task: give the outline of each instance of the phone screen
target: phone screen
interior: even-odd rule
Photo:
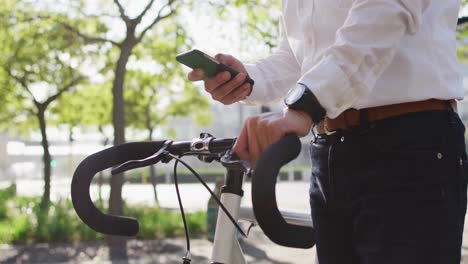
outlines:
[[[190,51],[180,54],[176,56],[176,60],[193,69],[202,69],[207,77],[211,77],[215,75],[218,71],[218,65],[221,63],[214,58],[198,50],[195,49]]]
[[[229,67],[210,56],[197,49],[193,49],[193,50],[186,52],[180,54],[176,56],[176,60],[181,63],[193,69],[202,69],[206,77],[211,77],[215,76],[219,72],[224,71],[228,71],[231,75],[231,79],[235,77],[239,72]],[[254,85],[254,81],[247,75],[246,81],[252,85]]]

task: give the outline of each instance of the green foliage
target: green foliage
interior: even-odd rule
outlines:
[[[50,205],[49,212],[45,216],[40,209],[40,198],[20,197],[11,196],[6,200],[8,205],[7,210],[7,217],[0,220],[0,243],[17,243],[40,242],[56,242],[63,241],[67,242],[85,240],[94,240],[103,236],[92,230],[81,222],[74,211],[70,200],[61,200]],[[37,224],[42,221],[42,225]]]
[[[25,197],[20,198],[13,196],[11,196],[2,201],[8,205],[6,211],[7,217],[0,220],[0,243],[25,242],[29,242],[31,236],[34,232],[34,226],[36,222],[34,215],[34,209],[37,208],[39,203],[40,203],[40,199],[24,198]]]
[[[222,0],[212,4],[218,9],[218,14],[223,18],[228,19],[228,11],[225,6],[233,5],[238,11],[242,13],[245,18],[241,23],[241,26],[244,30],[240,38],[251,47],[255,40],[257,41],[256,45],[265,45],[272,49],[277,46],[279,38],[279,27],[280,7],[281,5],[279,0],[237,0],[233,1],[227,0]]]
[[[0,189],[0,213],[2,213],[2,217],[0,217],[0,244],[5,243],[53,242],[64,242],[85,241],[102,239],[103,235],[96,232],[85,225],[77,216],[69,199],[60,200],[51,204],[47,214],[43,215],[39,210],[40,198],[21,197],[15,196],[15,184],[10,187],[5,189]],[[167,237],[182,236],[184,232],[180,213],[173,211],[168,211],[147,206],[130,207],[132,208],[126,208],[126,214],[137,219],[140,223],[140,231],[136,238],[147,239],[151,239]],[[190,233],[193,236],[199,236],[206,231],[205,212],[192,213],[187,215],[187,219]],[[38,226],[39,221],[42,221],[42,225]],[[100,209],[105,212],[105,207]]]
[[[4,220],[0,221],[0,243],[28,242],[28,236],[33,232],[33,228],[28,217],[29,216],[21,215],[13,219]]]
[[[458,32],[457,39],[459,43],[460,44],[458,48],[457,55],[458,58],[461,63],[468,63],[468,45],[466,45],[466,41],[468,38],[468,25],[466,24],[464,25],[458,26],[457,30]],[[468,4],[468,0],[462,0],[462,8],[466,8]]]
[[[158,74],[151,73],[138,70],[130,70],[128,73],[128,81],[126,82],[125,97],[127,105],[126,110],[126,114],[129,126],[138,129],[145,129],[150,132],[158,126],[167,125],[167,122],[170,117],[178,117],[192,116],[197,124],[202,125],[207,125],[212,121],[211,116],[207,111],[209,107],[208,99],[200,94],[199,90],[191,83],[185,83],[185,89],[180,89],[181,84],[179,76],[183,73],[180,65],[172,62],[171,66],[165,65],[160,66],[164,69],[164,73]],[[176,53],[172,52],[174,58]]]
[[[59,103],[50,110],[54,115],[54,124],[68,124],[71,128],[76,127],[92,127],[105,126],[111,124],[112,101],[112,97],[110,85],[109,83],[101,84],[95,84],[91,83],[86,85],[82,85],[79,89],[73,92],[65,94],[59,99]]]
[[[109,21],[121,22],[118,13],[113,16],[85,13],[87,3],[83,1],[76,1],[71,5],[52,1],[39,5],[34,5],[28,1],[8,0],[0,8],[0,41],[2,42],[0,64],[6,67],[0,67],[0,100],[5,103],[0,105],[0,126],[16,134],[20,131],[24,135],[37,128],[37,122],[30,118],[37,110],[32,100],[38,100],[57,93],[60,86],[79,74],[79,66],[86,63],[98,69],[102,81],[86,85],[73,94],[64,94],[62,98],[52,105],[53,110],[48,116],[55,125],[65,123],[71,127],[82,126],[100,126],[109,124],[111,119],[111,79],[109,74],[114,68],[120,51],[107,37],[116,35],[118,40],[113,43],[120,43],[122,34],[109,34],[114,28],[109,27]],[[195,92],[191,83],[184,84],[185,74],[180,65],[174,61],[175,54],[188,49],[193,45],[188,32],[175,19],[163,19],[142,38],[141,43],[133,48],[132,65],[152,62],[155,67],[149,70],[129,67],[133,72],[142,71],[148,76],[140,80],[141,74],[129,73],[126,79],[130,82],[127,86],[126,99],[131,108],[126,113],[131,126],[140,129],[146,129],[142,107],[161,110],[161,106],[168,103],[163,101],[170,97],[172,106],[166,114],[186,116],[189,112],[197,123],[207,125],[213,117],[206,111],[208,104],[208,99]],[[279,0],[244,1],[238,0],[233,2],[211,2],[221,16],[226,15],[224,7],[229,4],[245,14],[245,20],[241,25],[247,29],[245,39],[259,38],[270,46],[274,46],[277,36],[277,17],[271,14],[279,9]],[[151,116],[153,126],[165,124],[165,115],[159,112]],[[33,99],[31,93],[26,91],[20,81],[36,86],[34,94],[41,94]],[[114,4],[110,2],[103,2],[98,5],[104,9]],[[177,9],[192,1],[177,1]],[[188,87],[177,95],[173,87]],[[184,96],[188,96],[180,104],[176,101]],[[191,101],[195,107],[183,108]],[[64,5],[65,9],[52,8],[56,5]],[[159,94],[153,97],[142,100],[149,94]],[[172,90],[172,95],[163,95],[168,90]],[[145,26],[141,25],[137,33]],[[12,78],[11,73],[18,79]]]
[[[207,125],[211,120],[207,118],[209,105],[207,98],[201,95],[192,83],[183,80],[185,74],[182,65],[175,61],[175,56],[181,52],[189,49],[190,40],[184,28],[172,20],[164,20],[134,49],[134,57],[140,63],[152,67],[135,67],[126,71],[125,94],[127,123],[130,127],[148,131],[148,137],[151,137],[154,129],[164,126],[169,129],[167,120],[171,117],[184,116],[192,116],[195,121],[200,121],[199,125]],[[185,90],[180,88],[185,86]]]
[[[0,9],[0,14],[2,26],[0,30],[0,40],[2,44],[0,48],[0,63],[1,67],[0,74],[0,85],[5,88],[0,94],[3,107],[0,112],[0,127],[13,133],[26,135],[40,127],[35,117],[64,92],[69,90],[83,79],[79,66],[82,61],[81,41],[53,21],[62,15],[49,13],[45,15],[35,9],[35,6],[27,2],[19,1],[9,1],[10,5]]]
[[[9,187],[4,189],[0,189],[0,221],[6,219],[8,215],[7,214],[8,210],[7,205],[7,201],[12,198],[15,197],[16,193],[16,185],[13,184]]]
[[[177,211],[166,211],[156,208],[145,206],[138,207],[133,207],[125,209],[127,215],[137,218],[140,224],[140,230],[136,238],[147,239],[184,236],[184,231],[182,219],[180,213]],[[197,212],[195,213],[190,213],[186,214],[186,218],[190,236],[199,236],[206,232],[206,212]]]

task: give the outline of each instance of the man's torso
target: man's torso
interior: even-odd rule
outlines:
[[[417,101],[431,98],[444,99],[463,98],[464,91],[460,77],[456,55],[456,40],[455,29],[460,4],[459,0],[433,0],[423,14],[420,30],[415,35],[405,35],[394,59],[378,80],[369,97],[361,99],[355,104],[353,108],[361,108],[412,101]],[[283,17],[282,26],[297,61],[302,68],[301,75],[319,61],[328,47],[334,44],[336,33],[344,24],[353,5],[364,1],[350,0],[282,0]]]

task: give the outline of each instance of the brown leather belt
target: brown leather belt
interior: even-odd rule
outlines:
[[[449,110],[450,108],[456,111],[457,107],[455,100],[447,100],[429,99],[429,100],[405,103],[389,105],[363,109],[362,110],[352,109],[347,110],[334,119],[326,118],[321,121],[316,127],[318,134],[332,134],[339,130],[344,130],[359,126],[362,112],[366,111],[365,115],[368,122],[376,121],[409,113],[437,110]]]

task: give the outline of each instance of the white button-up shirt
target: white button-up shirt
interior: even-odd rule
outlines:
[[[245,101],[249,103],[268,103],[284,97],[288,90],[297,83],[303,83],[312,91],[327,112],[327,116],[334,118],[346,109],[353,108],[359,109],[376,106],[423,100],[432,98],[443,99],[462,99],[464,91],[456,57],[456,24],[461,0],[282,0],[282,39],[276,51],[267,58],[246,66],[248,73],[256,81],[252,93]]]

